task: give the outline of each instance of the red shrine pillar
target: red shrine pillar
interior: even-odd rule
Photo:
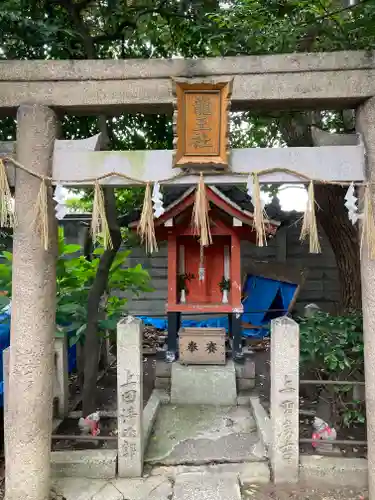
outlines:
[[[242,284],[241,269],[241,260],[240,239],[237,234],[232,234],[231,239],[231,252],[230,269],[231,291],[231,295],[232,313],[228,314],[229,324],[229,331],[232,338],[232,352],[233,360],[239,362],[243,362],[242,343],[242,317],[243,307],[241,301]]]
[[[180,328],[181,320],[181,312],[171,311],[168,308],[177,304],[177,269],[178,263],[177,240],[176,235],[172,233],[168,235],[168,292],[167,313],[168,327],[167,346],[166,361],[172,362],[176,359],[176,355],[178,348],[177,344],[178,332]]]

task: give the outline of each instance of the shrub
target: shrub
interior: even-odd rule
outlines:
[[[364,380],[363,330],[362,317],[359,313],[346,316],[332,316],[326,313],[320,312],[315,314],[310,318],[303,318],[299,319],[300,327],[300,355],[301,371],[310,374],[320,380],[336,380],[347,381]],[[340,424],[348,426],[354,423],[364,423],[364,403],[353,399],[353,387],[344,385],[336,386],[326,386],[326,390],[330,395],[332,412],[336,414]]]

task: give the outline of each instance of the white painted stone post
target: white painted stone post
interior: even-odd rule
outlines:
[[[14,229],[13,250],[13,264],[9,390],[7,398],[7,412],[5,429],[6,469],[6,500],[48,500],[50,491],[50,463],[52,420],[53,358],[53,340],[55,331],[56,293],[57,226],[51,202],[49,206],[49,249],[45,251],[34,225],[34,207],[40,188],[41,181],[25,172],[17,169],[15,184],[15,204],[17,215],[17,223]],[[55,113],[48,107],[35,104],[20,105],[17,115],[17,160],[28,168],[46,176],[52,173],[52,158],[57,125]]]
[[[58,336],[55,336],[54,343],[54,357],[55,381],[56,381],[53,393],[53,397],[58,400],[58,408],[56,417],[63,419],[64,417],[68,415],[69,395],[69,385],[68,362],[68,354],[67,333],[59,332]]]
[[[295,321],[285,316],[272,320],[271,327],[271,417],[272,435],[270,455],[271,465],[275,484],[286,483],[294,483],[298,481],[299,473],[299,326]]]
[[[117,369],[118,411],[118,471],[119,477],[142,477],[143,467],[144,444],[143,435],[143,360],[142,349],[143,323],[138,319],[130,316],[118,322],[117,331]]]
[[[375,500],[375,374],[374,370],[375,356],[375,261],[369,258],[368,250],[366,244],[366,238],[364,238],[364,246],[362,250],[361,261],[361,275],[364,345],[365,385],[366,407],[366,417],[367,431],[369,500]],[[357,129],[362,135],[366,150],[366,178],[372,182],[375,182],[375,97],[372,97],[361,106],[357,111]],[[372,187],[372,198],[374,201],[374,187]]]

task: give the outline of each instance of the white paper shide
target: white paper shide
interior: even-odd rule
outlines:
[[[355,224],[361,216],[358,213],[358,199],[355,195],[355,187],[353,182],[352,182],[349,187],[345,196],[345,207],[347,208],[348,212],[348,217],[354,226]]]
[[[162,215],[164,214],[165,210],[163,206],[163,197],[162,193],[160,189],[160,184],[156,181],[153,186],[152,198],[154,214],[154,217],[158,218]]]
[[[67,205],[68,192],[67,191],[61,184],[57,184],[55,188],[53,199],[56,203],[55,210],[56,219],[61,220],[69,213],[69,209]]]

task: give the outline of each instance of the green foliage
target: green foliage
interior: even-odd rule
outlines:
[[[228,279],[223,276],[221,281],[220,281],[219,285],[221,292],[226,291],[228,291],[229,292],[231,288],[231,283],[230,279]]]
[[[57,263],[57,297],[56,320],[59,331],[75,332],[70,338],[70,345],[83,340],[87,323],[87,311],[88,295],[97,272],[100,256],[104,252],[103,248],[97,248],[94,252],[94,258],[90,261],[80,254],[81,249],[80,245],[65,244],[63,229],[59,228],[59,257]],[[126,261],[131,252],[127,250],[118,252],[111,267],[106,293],[101,302],[100,309],[102,318],[99,322],[99,334],[114,331],[119,320],[126,312],[127,299],[119,296],[126,292],[137,296],[142,292],[151,292],[149,273],[139,263],[134,267],[126,267]],[[0,264],[0,290],[7,291],[11,297],[12,265],[12,253],[3,251],[2,256],[4,260]]]
[[[191,273],[184,273],[182,274],[178,274],[177,279],[177,285],[178,291],[186,290],[185,291],[187,294],[188,292],[187,284],[194,279],[195,279],[195,275]]]
[[[301,347],[300,346],[301,363],[314,369],[318,378],[324,378],[333,376],[348,375],[353,375],[363,372],[363,334],[362,317],[357,314],[345,317],[341,316],[332,316],[327,313],[319,312],[308,318],[301,318],[300,323]]]
[[[318,312],[311,317],[300,319],[300,360],[302,372],[313,374],[316,379],[325,380],[336,380],[347,381],[364,380],[363,326],[361,315],[357,314],[346,316],[332,316],[326,313]],[[364,423],[364,410],[363,403],[353,400],[352,386],[340,385],[342,386],[330,386],[331,390],[332,404],[341,419],[341,423],[348,426],[354,423]]]
[[[13,257],[12,253],[7,251],[1,252],[2,262],[0,260],[0,288],[1,292],[5,292],[9,298],[12,292],[12,261]],[[4,300],[1,306],[6,305],[6,300]]]

